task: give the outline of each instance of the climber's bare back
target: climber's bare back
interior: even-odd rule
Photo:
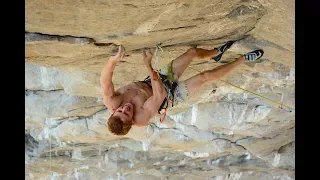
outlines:
[[[115,91],[115,95],[112,97],[104,97],[103,101],[106,106],[111,114],[119,107],[125,103],[129,103],[133,104],[133,120],[136,126],[143,126],[148,125],[144,123],[149,121],[144,120],[149,117],[147,117],[143,112],[143,108],[142,108],[147,99],[153,95],[152,89],[146,84],[142,82],[133,82],[121,87]]]

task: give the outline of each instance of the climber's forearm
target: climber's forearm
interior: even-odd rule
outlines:
[[[101,87],[103,92],[103,96],[112,96],[114,93],[114,84],[113,86],[112,80],[113,72],[116,66],[116,62],[114,61],[108,61],[104,68],[103,69],[101,73],[100,80]]]

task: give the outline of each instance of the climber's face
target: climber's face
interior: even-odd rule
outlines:
[[[133,117],[133,105],[131,103],[127,103],[123,105],[116,109],[113,115],[115,116],[119,116],[122,121],[130,121],[128,120],[132,121]]]

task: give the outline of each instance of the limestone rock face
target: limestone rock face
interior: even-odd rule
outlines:
[[[295,86],[294,1],[256,0],[195,1],[191,0],[145,1],[122,0],[118,1],[87,0],[71,1],[27,0],[26,4],[25,61],[25,179],[184,179],[210,179],[214,180],[259,179],[295,179]],[[116,89],[133,81],[143,80],[148,74],[141,55],[142,49],[146,47],[154,47],[160,44],[163,51],[157,51],[158,67],[162,67],[192,47],[212,49],[221,45],[230,40],[237,40],[217,64],[209,59],[191,62],[180,79],[185,80],[205,70],[209,70],[234,60],[241,54],[260,48],[264,50],[264,56],[257,62],[243,64],[222,79],[206,84],[185,102],[170,109],[162,124],[157,116],[145,127],[133,127],[126,136],[115,136],[107,130],[106,121],[110,115],[107,108],[103,105],[99,78],[102,69],[117,46],[121,44],[126,48],[125,58],[116,66],[113,78],[113,82]]]

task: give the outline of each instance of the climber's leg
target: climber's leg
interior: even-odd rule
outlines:
[[[181,78],[180,77],[185,70],[193,60],[196,60],[209,59],[214,57],[217,56],[218,50],[214,49],[213,50],[209,50],[198,48],[190,48],[184,53],[172,61],[172,68],[173,72],[177,78]]]
[[[251,62],[255,61],[259,59],[263,56],[264,52],[264,51],[260,49],[248,53],[241,56],[236,60],[230,63],[223,65],[222,65],[211,70],[208,70],[200,73],[184,81],[188,90],[188,96],[190,96],[205,83],[210,81],[214,81],[226,75],[234,69],[240,65],[245,62]]]
[[[213,59],[218,62],[221,58],[224,52],[231,47],[231,45],[236,41],[228,41],[227,43],[217,48],[211,49],[213,50],[208,50],[200,48],[191,48],[186,52],[177,58],[173,60],[173,62],[172,66],[173,72],[179,79],[185,70],[193,60]]]
[[[230,63],[222,65],[211,70],[208,70],[200,73],[184,81],[188,90],[188,96],[192,96],[203,84],[210,81],[214,81],[226,75],[237,67],[245,62],[245,56],[241,56],[236,60]]]

